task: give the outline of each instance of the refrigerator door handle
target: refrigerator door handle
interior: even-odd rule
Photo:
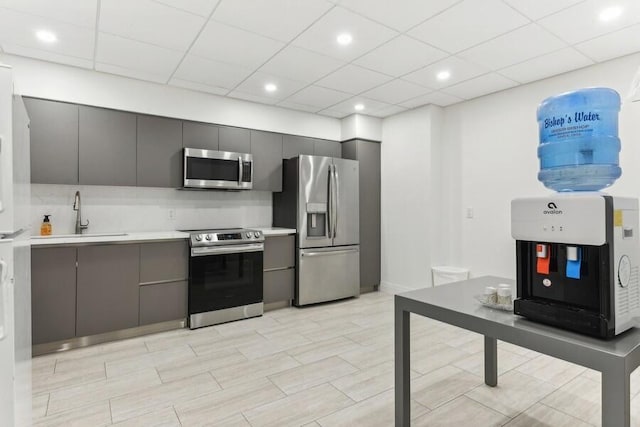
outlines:
[[[334,197],[335,201],[334,206],[334,221],[333,234],[333,238],[336,238],[337,234],[337,228],[339,219],[338,216],[339,208],[338,204],[339,196],[339,177],[336,165],[333,165],[334,181],[333,179],[334,185]]]
[[[332,165],[328,165],[328,193],[327,197],[328,201],[327,218],[327,231],[326,235],[329,239],[333,237],[333,184]]]
[[[302,257],[307,257],[328,256],[342,255],[344,254],[355,253],[359,252],[359,249],[347,249],[345,250],[327,251],[307,252],[303,252],[299,255]]]

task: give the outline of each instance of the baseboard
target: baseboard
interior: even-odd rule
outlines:
[[[414,290],[414,288],[412,288],[384,281],[381,281],[379,288],[379,291],[392,295],[409,291]]]

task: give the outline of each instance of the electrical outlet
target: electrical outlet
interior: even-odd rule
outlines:
[[[466,210],[466,218],[471,219],[474,217],[474,211],[472,207],[467,207]]]
[[[175,209],[169,209],[168,212],[168,219],[171,220],[175,220],[176,216],[176,212]]]

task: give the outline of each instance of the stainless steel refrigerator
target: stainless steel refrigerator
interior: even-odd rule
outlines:
[[[297,260],[296,287],[294,304],[298,306],[340,299],[359,295],[360,288],[359,251],[359,161],[319,156],[302,155],[283,161],[283,192],[273,194],[273,220],[275,226],[293,228],[297,230],[296,244]]]

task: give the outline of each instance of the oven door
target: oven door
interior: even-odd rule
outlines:
[[[191,252],[189,274],[189,289],[188,306],[190,315],[259,303],[263,302],[263,243],[242,245],[224,246],[209,248],[192,248]]]
[[[252,155],[250,154],[216,151],[199,149],[184,148],[184,163],[183,167],[184,177],[183,187],[188,188],[232,189],[239,190],[252,188],[253,168]]]

